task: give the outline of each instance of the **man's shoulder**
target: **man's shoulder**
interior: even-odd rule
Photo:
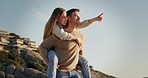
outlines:
[[[83,41],[83,36],[81,32],[80,33],[79,29],[76,29],[73,34],[74,35],[80,37]]]
[[[80,29],[75,29],[72,34],[80,34],[82,33],[78,30]]]

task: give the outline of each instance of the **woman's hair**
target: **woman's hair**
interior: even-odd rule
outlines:
[[[47,22],[45,26],[44,31],[43,40],[44,40],[51,35],[53,28],[56,24],[57,20],[60,16],[65,10],[66,9],[61,8],[58,8],[54,9],[54,10],[51,16]]]

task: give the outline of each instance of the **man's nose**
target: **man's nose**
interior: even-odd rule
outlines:
[[[65,20],[67,21],[68,19],[66,16]]]
[[[80,17],[77,17],[78,20],[80,20]]]

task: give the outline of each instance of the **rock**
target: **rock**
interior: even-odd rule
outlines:
[[[92,77],[90,78],[116,78],[116,77],[109,75],[106,74],[99,71],[95,70],[94,69],[91,65],[90,67],[91,75]]]
[[[13,74],[16,68],[15,65],[11,64],[12,65],[8,65],[5,72],[8,74]]]
[[[26,68],[24,71],[23,76],[29,78],[27,77],[32,78],[47,78],[47,74],[45,74],[37,70],[30,68]]]
[[[5,74],[4,71],[0,71],[0,78],[5,78]]]
[[[6,33],[5,35],[0,37],[0,43],[2,43],[1,40],[1,38],[7,39],[5,40],[9,43],[4,45],[3,44],[4,50],[2,51],[0,51],[0,59],[5,60],[5,61],[0,62],[0,78],[47,78],[47,74],[46,70],[47,68],[45,64],[45,62],[38,52],[38,49],[37,51],[33,50],[39,47],[34,48],[30,46],[29,47],[29,42],[31,42],[29,38],[22,38],[18,35],[17,35],[14,33]],[[90,67],[92,78],[117,78],[112,76],[110,75],[108,75],[96,70],[94,70],[93,66],[90,66]],[[14,56],[14,58],[18,58],[19,56],[19,59],[15,59],[9,58],[9,56],[7,56],[7,50],[9,54],[10,53],[11,53],[10,51],[16,52],[15,54],[14,52],[15,56],[12,54],[11,56]],[[32,68],[27,68],[29,67],[28,63],[29,62],[33,62],[31,61],[36,62],[32,64],[36,66],[37,67],[34,67],[35,68],[39,69],[38,70],[34,69],[33,68],[33,66],[29,66],[32,67]],[[16,66],[12,65],[12,64],[7,66],[7,67],[3,65],[11,64],[6,60],[14,60]],[[15,44],[11,44],[12,40],[13,38]],[[37,64],[42,65],[42,68],[41,66],[37,66]],[[38,68],[40,68],[44,70],[38,71],[40,69]],[[79,71],[81,76],[82,76],[81,71]],[[5,55],[4,57],[2,56]],[[43,71],[45,72],[40,72]]]
[[[6,74],[6,78],[15,78],[15,76],[11,74]]]
[[[6,69],[6,67],[5,66],[1,66],[0,69],[0,71],[5,71]]]
[[[41,57],[39,53],[38,53],[34,51],[28,50],[24,52],[20,52],[22,53],[21,56],[26,62],[30,61],[34,61],[40,64],[45,64],[45,62],[42,57]]]
[[[21,74],[24,72],[24,68],[23,67],[20,67],[16,68],[16,69],[14,73],[14,76],[18,78],[21,78]]]

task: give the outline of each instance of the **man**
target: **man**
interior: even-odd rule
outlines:
[[[101,22],[102,18],[101,16],[103,13],[100,15],[94,18],[86,20],[80,23],[80,20],[79,9],[71,9],[67,11],[67,16],[68,20],[67,24],[68,28],[65,28],[65,31],[69,31],[69,33],[73,32],[74,31],[79,31],[76,29],[80,29],[88,26],[95,21],[97,21]],[[83,46],[83,38],[81,34],[81,37],[82,39],[80,39],[81,43],[81,50],[79,52],[80,56],[79,57],[79,63],[78,64],[80,65],[83,77],[84,78],[91,78],[91,74],[89,68],[88,62],[83,56],[82,58],[83,51],[82,44]],[[72,32],[71,30],[72,28]]]
[[[82,54],[82,47],[78,47],[80,46],[75,42],[77,41],[64,41],[57,38],[59,37],[56,37],[56,36],[52,34],[52,35],[48,37],[48,38],[43,41],[39,48],[40,48],[40,50],[43,54],[43,52],[47,52],[47,50],[51,47],[53,47],[54,48],[58,58],[58,63],[59,67],[57,71],[58,71],[56,76],[58,77],[56,78],[81,78],[79,74],[76,69],[76,65],[78,64],[79,54]],[[77,27],[80,21],[79,12],[79,10],[77,9],[72,9],[68,11],[67,10],[68,19],[67,28],[65,28],[65,31],[70,33],[74,35],[75,36],[79,37],[80,41],[83,41],[83,38],[81,34],[81,33],[76,29],[80,27]],[[89,23],[93,23],[91,22],[98,20],[98,18],[94,18],[94,19],[89,20]],[[102,19],[101,16],[100,18]]]

